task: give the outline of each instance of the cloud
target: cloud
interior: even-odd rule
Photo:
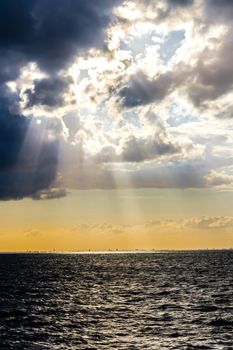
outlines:
[[[232,185],[233,183],[233,176],[228,174],[215,171],[212,170],[206,177],[207,182],[209,186],[221,186]]]
[[[233,228],[233,219],[232,217],[218,216],[200,216],[202,217],[197,217],[185,220],[184,223],[184,227],[187,227],[197,229],[216,229]]]
[[[196,107],[208,107],[208,101],[214,101],[231,91],[233,86],[233,71],[231,62],[233,58],[233,38],[231,33],[228,32],[222,36],[220,43],[215,42],[214,46],[205,49],[197,58],[197,62],[191,73],[193,76],[192,82],[187,84],[187,91],[191,100]]]
[[[16,114],[10,112],[8,107],[8,101],[1,97],[0,120],[0,199],[17,199],[28,196],[41,189],[49,187],[56,177],[56,172],[58,156],[58,138],[49,139],[49,129],[45,122],[38,124],[36,119],[29,118]]]
[[[77,163],[73,162],[73,167],[64,165],[62,170],[63,174],[64,185],[69,188],[72,187],[81,189],[90,188],[97,188],[101,189],[110,188],[110,189],[117,188],[204,188],[209,186],[205,178],[209,171],[204,161],[200,162],[196,161],[190,162],[186,160],[169,161],[169,160],[161,162],[158,160],[151,161],[147,163],[124,163],[120,162],[113,165],[112,163],[97,163],[91,162]]]
[[[137,138],[131,134],[127,139],[123,140],[123,144],[121,146],[121,152],[119,156],[122,161],[129,162],[144,162],[142,161],[158,158],[163,156],[167,157],[181,152],[181,147],[177,142],[177,144],[171,140],[167,139],[165,135],[157,133],[146,138],[145,137]]]
[[[218,21],[223,22],[227,20],[232,20],[233,10],[233,4],[231,0],[208,0],[204,2],[205,5],[206,15],[210,21],[211,20],[215,22]]]
[[[64,105],[64,100],[63,95],[68,87],[68,83],[66,79],[59,77],[54,77],[46,78],[39,80],[34,80],[34,86],[32,90],[29,89],[25,91],[27,101],[26,105],[27,109],[36,105],[40,105],[54,108]]]
[[[202,111],[206,111],[210,110],[215,116],[223,118],[232,118],[232,109],[231,105],[224,105],[224,97],[232,92],[233,84],[233,71],[231,63],[233,59],[233,38],[231,33],[227,32],[221,36],[221,40],[219,43],[217,38],[209,38],[207,42],[207,46],[203,47],[203,51],[199,52],[192,60],[195,58],[195,64],[186,62],[182,64],[180,61],[173,65],[172,69],[162,72],[153,78],[146,76],[145,73],[140,72],[130,78],[127,84],[118,91],[118,101],[120,105],[126,108],[130,108],[139,106],[148,105],[154,103],[160,104],[166,97],[175,92],[180,92],[189,99],[196,108]]]
[[[233,82],[232,57],[233,48],[232,21],[228,21],[233,10],[233,6],[231,1],[210,1],[162,1],[154,3],[154,1],[138,2],[140,8],[146,13],[146,9],[150,8],[150,13],[157,14],[154,18],[161,17],[161,22],[166,22],[168,34],[172,32],[173,28],[173,17],[182,19],[182,14],[178,10],[183,8],[186,13],[183,26],[185,33],[185,38],[180,44],[180,46],[170,60],[163,65],[159,61],[155,59],[154,65],[157,69],[147,69],[147,57],[144,58],[144,67],[139,60],[138,72],[128,75],[128,82],[126,75],[120,86],[117,87],[116,91],[118,103],[125,108],[129,108],[153,104],[160,105],[162,101],[172,94],[176,96],[180,94],[183,98],[188,99],[199,112],[206,112],[220,118],[232,118],[232,106],[231,106]],[[189,5],[195,5],[195,12],[190,12]],[[170,17],[170,11],[177,11],[176,16]],[[182,29],[181,23],[176,29]]]
[[[6,169],[12,166],[16,162],[18,150],[22,144],[29,126],[29,123],[27,119],[21,116],[16,116],[11,114],[6,106],[6,99],[1,97],[0,112],[0,133],[1,137],[0,150],[1,154],[0,161],[0,169]]]
[[[62,188],[48,188],[50,189],[38,191],[36,192],[32,195],[32,199],[37,200],[43,200],[59,198],[65,197],[67,194],[66,189]]]
[[[195,166],[188,162],[189,161],[184,162],[180,161],[181,162],[168,163],[161,166],[156,165],[152,165],[136,170],[130,174],[131,183],[132,183],[134,187],[145,187],[168,188],[201,188],[206,186],[204,176],[206,170],[202,169],[201,165],[196,164]]]
[[[118,16],[125,25],[127,22],[134,23],[138,21],[143,21],[147,23],[156,23],[156,25],[171,25],[175,27],[183,23],[191,16],[189,15],[194,15],[196,11],[199,7],[200,1],[190,0],[160,0],[156,1],[152,0],[130,0],[124,3],[118,12]]]
[[[66,181],[64,185],[82,188],[147,187],[177,188],[220,186],[228,186],[231,182],[231,177],[224,168],[220,170],[220,157],[210,157],[211,152],[222,152],[221,157],[230,159],[230,135],[221,149],[216,144],[225,140],[210,139],[209,135],[215,128],[215,135],[224,126],[206,122],[205,113],[227,119],[233,116],[232,97],[233,80],[232,59],[232,24],[227,13],[231,11],[231,1],[152,0],[122,1],[41,0],[19,1],[8,0],[0,5],[0,178],[0,196],[3,199],[28,197],[49,198],[58,195],[53,190],[57,172],[61,171]],[[161,57],[162,51],[166,54],[166,44],[173,47],[164,61]],[[216,23],[212,20],[216,11]],[[145,110],[152,111],[145,116]]]
[[[163,230],[174,229],[178,228],[181,231],[186,229],[207,230],[222,229],[233,228],[233,217],[225,216],[198,216],[196,217],[176,219],[153,220],[152,220],[144,224],[145,228],[149,230],[158,230],[156,231]]]
[[[95,135],[96,129],[90,127],[87,135],[82,122],[79,126],[78,137],[72,145],[66,144],[61,147],[60,162],[60,171],[64,177],[64,186],[79,188],[124,188],[128,187],[135,188],[145,187],[166,188],[206,188],[218,186],[228,187],[232,180],[228,167],[233,163],[231,154],[223,156],[229,147],[227,137],[211,137],[206,131],[208,127],[202,128],[202,122],[190,127],[189,123],[184,124],[185,129],[181,133],[181,125],[176,128],[177,135],[172,135],[171,130],[154,115],[154,119],[148,123],[147,128],[128,129],[125,124],[116,132],[117,137],[113,139],[103,134]],[[223,148],[217,149],[219,143],[224,143]],[[187,128],[189,134],[194,139],[187,139]],[[92,140],[97,141],[97,137],[100,137],[100,143],[96,143]],[[218,131],[214,130],[214,135],[218,136]],[[208,143],[208,147],[203,146]]]
[[[169,0],[170,5],[173,6],[171,5],[178,6],[191,6],[194,2],[196,0]]]
[[[131,108],[132,107],[149,104],[153,102],[160,102],[169,92],[171,85],[172,81],[172,77],[168,74],[161,74],[160,76],[153,80],[147,77],[144,73],[140,72],[130,78],[128,85],[120,89],[119,94],[120,103],[125,107]]]
[[[39,166],[31,170],[31,169],[16,170],[14,169],[6,171],[1,171],[0,176],[0,199],[3,200],[21,199],[28,196],[32,196],[35,192],[41,189],[48,187],[52,184],[55,179],[56,175],[55,161],[52,165],[48,165],[43,164],[44,168],[40,169],[41,162]]]
[[[175,218],[170,218],[158,220],[159,219],[154,219],[136,224],[114,224],[107,222],[102,223],[84,224],[78,224],[73,230],[74,234],[81,233],[87,234],[89,233],[103,235],[107,234],[108,235],[114,234],[119,235],[125,235],[123,234],[131,235],[132,238],[139,233],[143,235],[144,234],[148,234],[153,235],[149,237],[151,237],[162,234],[170,232],[173,234],[180,233],[185,233],[189,234],[190,230],[195,230],[197,234],[202,231],[213,231],[218,230],[221,235],[223,230],[232,229],[233,227],[233,217],[225,216],[198,216],[194,217],[186,218],[185,217],[177,219]]]
[[[76,0],[37,0],[25,1],[3,0],[0,5],[0,158],[0,199],[15,199],[33,195],[39,191],[49,188],[56,178],[58,158],[59,139],[66,128],[61,119],[53,117],[48,120],[40,120],[31,114],[28,118],[20,110],[19,95],[26,97],[26,104],[23,111],[28,114],[28,109],[36,106],[53,109],[64,106],[64,100],[63,96],[68,86],[68,82],[62,75],[58,75],[58,71],[65,69],[75,56],[93,47],[103,47],[107,28],[113,19],[112,9],[122,2],[119,0],[101,0],[97,2],[93,0],[88,1]],[[33,79],[30,86],[25,89],[24,80],[18,86],[16,80],[22,74],[22,70],[29,62],[33,62],[39,67],[41,71],[46,72],[46,77]],[[16,88],[13,94],[10,94],[5,83],[10,81],[15,83]],[[53,196],[54,192],[48,191],[47,196]],[[43,114],[40,108],[35,112]],[[70,130],[70,139],[74,136]]]
[[[19,75],[21,67],[23,66],[24,62],[24,61],[23,57],[21,53],[14,52],[10,50],[6,51],[2,49],[0,44],[0,53],[1,51],[0,60],[0,84],[1,84],[5,82],[13,80]]]
[[[43,234],[39,230],[33,229],[29,229],[23,232],[24,236],[25,236],[29,239],[31,239],[42,238]]]
[[[30,61],[37,62],[40,67],[46,70],[51,71],[60,69],[66,65],[71,59],[76,54],[81,50],[96,46],[102,45],[104,38],[106,28],[112,20],[112,9],[121,2],[117,0],[110,1],[106,0],[101,0],[97,3],[93,0],[88,1],[76,0],[44,0],[18,1],[16,5],[15,0],[5,0],[1,2],[0,15],[0,43],[1,55],[7,55],[11,53],[22,55],[22,57],[26,62]]]
[[[173,156],[180,154],[182,151],[183,145],[179,144],[179,142],[171,137],[166,131],[166,130],[162,128],[155,130],[153,134],[146,135],[135,135],[131,133],[125,133],[118,141],[119,143],[117,147],[111,144],[104,145],[94,157],[95,161],[102,163],[116,163],[120,162],[139,163],[156,159],[164,158],[168,159]]]

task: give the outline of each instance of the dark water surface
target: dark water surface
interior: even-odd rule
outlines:
[[[64,255],[60,254],[0,254],[0,350],[17,349],[23,350],[56,349],[157,349],[233,349],[233,251],[212,252],[203,252],[136,254]]]

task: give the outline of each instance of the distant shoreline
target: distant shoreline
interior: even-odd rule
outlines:
[[[108,255],[115,254],[156,254],[177,253],[187,253],[194,252],[192,253],[205,252],[213,253],[216,252],[229,252],[233,251],[233,248],[224,248],[214,249],[210,248],[212,249],[183,249],[177,250],[175,249],[159,250],[116,250],[90,251],[55,251],[57,250],[49,251],[6,251],[0,252],[0,255],[21,254],[31,255],[36,254],[48,254],[54,255],[58,254],[63,255],[91,255],[110,254]]]

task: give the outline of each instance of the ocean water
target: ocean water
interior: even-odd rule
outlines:
[[[0,254],[0,350],[18,349],[22,350],[61,349],[87,349],[91,350],[114,349],[219,349],[233,349],[233,251],[211,251],[207,252],[183,252],[140,254]]]

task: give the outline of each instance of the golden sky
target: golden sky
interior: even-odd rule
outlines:
[[[65,197],[58,199],[33,200],[27,199],[16,201],[0,202],[0,211],[1,228],[0,235],[0,251],[51,250],[65,251],[122,249],[126,250],[137,249],[192,249],[215,248],[229,248],[233,246],[233,218],[231,214],[233,199],[231,191],[222,191],[210,189],[175,190],[152,189],[123,190],[73,190]]]

